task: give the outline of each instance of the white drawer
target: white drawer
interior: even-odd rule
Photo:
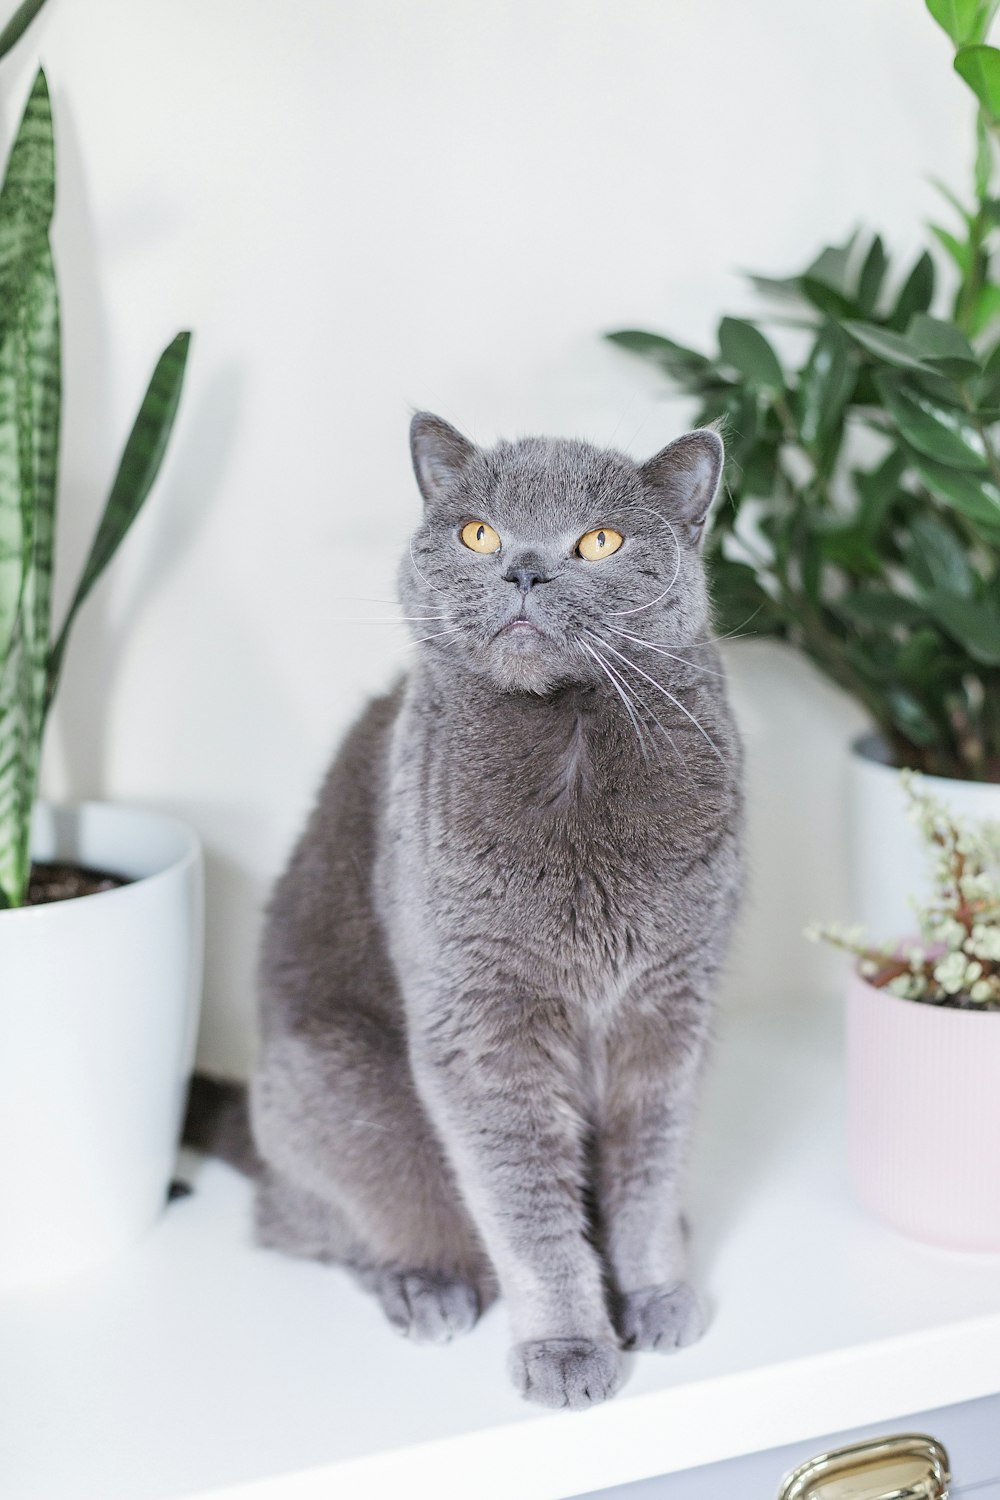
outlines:
[[[905,1416],[895,1421],[816,1438],[796,1444],[631,1484],[589,1493],[575,1500],[776,1500],[783,1476],[814,1455],[868,1438],[910,1432],[926,1433],[938,1439],[948,1451],[953,1479],[949,1500],[1000,1500],[1000,1394],[953,1406]]]

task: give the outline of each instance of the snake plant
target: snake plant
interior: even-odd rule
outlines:
[[[190,336],[179,333],[160,355],[126,445],[86,562],[61,627],[54,632],[52,620],[52,572],[57,499],[61,395],[59,295],[49,236],[55,197],[55,154],[50,100],[44,72],[38,70],[9,156],[0,197],[0,906],[20,906],[25,900],[30,870],[30,828],[45,721],[58,684],[69,633],[80,608],[138,514],[157,475],[178,407]],[[26,0],[0,35],[0,57],[17,41],[44,0]]]

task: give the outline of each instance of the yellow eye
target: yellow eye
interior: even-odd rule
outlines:
[[[576,552],[587,561],[599,561],[613,554],[622,546],[624,539],[620,533],[610,528],[600,528],[587,533],[578,541]]]
[[[497,552],[501,545],[500,536],[488,522],[472,520],[463,526],[460,533],[460,538],[464,545],[471,550],[483,554],[489,554]]]

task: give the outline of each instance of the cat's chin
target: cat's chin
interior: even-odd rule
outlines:
[[[490,680],[501,692],[546,697],[567,682],[566,666],[536,629],[522,628],[506,629],[495,637],[481,659],[482,675]]]

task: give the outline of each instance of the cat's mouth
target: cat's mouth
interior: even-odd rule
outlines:
[[[496,637],[513,634],[542,634],[538,627],[522,615],[514,618],[501,627]]]

